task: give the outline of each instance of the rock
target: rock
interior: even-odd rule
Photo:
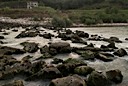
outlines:
[[[47,39],[51,39],[51,37],[55,36],[50,33],[46,33],[44,34],[39,34],[40,37],[43,37]]]
[[[125,38],[125,40],[128,40],[128,38]]]
[[[30,32],[26,31],[24,31],[22,32],[14,38],[18,38],[31,37],[36,37],[38,34],[38,32],[34,31],[28,31]]]
[[[119,56],[120,57],[127,55],[127,52],[122,48],[119,49],[112,54]]]
[[[33,56],[28,55],[24,57],[23,56],[22,61],[29,60],[31,58],[33,58]]]
[[[74,35],[71,36],[71,39],[72,43],[81,43],[86,45],[88,43],[84,41],[79,37],[79,36],[74,34]]]
[[[88,51],[84,51],[81,55],[81,57],[82,57],[86,60],[94,60],[95,56],[95,53],[91,51],[87,50]]]
[[[11,33],[4,32],[3,35],[9,35]]]
[[[71,62],[73,63],[68,62],[70,63],[61,64],[56,67],[59,69],[63,76],[67,76],[68,75],[74,73],[74,69],[79,66],[85,65],[86,66],[88,64],[84,63],[79,63]]]
[[[14,32],[18,32],[18,30],[16,29],[11,30]]]
[[[61,78],[54,79],[51,81],[49,86],[87,86],[86,81],[85,83],[84,78],[83,80],[80,76],[76,75],[71,75],[73,76],[69,76]]]
[[[21,54],[25,53],[25,51],[21,49],[14,48],[5,46],[0,46],[0,55],[8,55],[17,54]]]
[[[54,64],[63,63],[63,60],[62,59],[54,58],[52,62]]]
[[[109,82],[106,77],[102,74],[95,71],[93,71],[89,76],[87,82],[88,86],[110,86],[109,83]]]
[[[33,53],[37,51],[39,49],[38,44],[37,44],[33,42],[29,43],[31,42],[24,42],[20,44],[24,46],[23,50],[27,51],[25,52]]]
[[[4,39],[4,36],[0,36],[0,39]]]
[[[81,60],[77,59],[70,58],[68,59],[62,62],[66,64],[68,63],[73,64],[77,63],[78,64],[87,64]]]
[[[26,81],[29,81],[39,79],[53,79],[62,77],[62,75],[60,71],[55,67],[46,67],[42,69],[38,72],[27,78]]]
[[[53,57],[52,55],[48,53],[43,53],[45,54],[41,54],[43,55],[36,59],[37,60],[50,58],[54,58]]]
[[[86,76],[91,73],[91,72],[95,70],[95,69],[92,68],[88,66],[79,66],[74,69],[74,73],[77,74]]]
[[[100,53],[99,53],[95,55],[96,58],[101,60],[105,62],[113,61],[113,59],[111,57],[104,55]]]
[[[110,48],[118,49],[115,45],[114,41],[113,43],[112,41],[111,43],[106,46]]]
[[[123,78],[123,76],[120,70],[116,69],[117,70],[111,70],[106,72],[106,75],[108,79],[116,83],[117,84],[122,82]]]
[[[49,51],[49,47],[46,45],[40,48],[41,55],[42,54],[50,52]]]
[[[94,47],[94,44],[91,43],[86,46],[88,47]]]
[[[110,48],[107,46],[103,45],[102,44],[100,48]]]
[[[15,80],[15,81],[2,85],[3,86],[24,86],[23,81],[19,80]]]
[[[85,31],[80,31],[76,30],[76,34],[80,37],[84,37],[88,38],[89,36],[89,34],[84,32]]]
[[[118,39],[120,38],[115,37],[111,37],[108,39],[112,42],[122,43],[123,42]]]
[[[70,53],[71,52],[71,48],[69,43],[63,42],[55,42],[57,43],[52,43],[48,46],[51,48],[56,49],[58,53]]]
[[[71,34],[73,32],[69,29],[65,30],[66,34]]]

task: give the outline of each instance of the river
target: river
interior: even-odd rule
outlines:
[[[77,30],[84,31],[88,33],[93,35],[97,34],[102,37],[108,38],[114,36],[119,38],[124,43],[116,43],[116,46],[120,48],[124,48],[128,53],[128,41],[125,40],[125,38],[128,38],[128,27],[84,27],[80,28],[67,28],[70,29],[73,31]],[[93,62],[89,61],[85,61],[87,62],[89,66],[94,67],[96,70],[104,72],[108,70],[114,69],[118,69],[121,70],[124,77],[123,82],[120,84],[114,86],[128,86],[128,56],[123,56],[125,57],[117,57],[114,61],[110,62],[105,62],[98,60],[97,60]],[[6,39],[1,40],[7,43],[2,45],[7,46],[9,46],[19,48],[24,48],[20,45],[19,44],[25,41],[31,42],[35,42],[39,44],[39,47],[41,47],[48,44],[50,42],[56,42],[63,41],[59,38],[52,38],[51,40],[45,39],[39,36],[31,38],[27,38],[15,39],[15,36],[19,34],[20,32],[25,30],[25,29],[21,27],[17,28],[12,28],[14,29],[18,29],[18,32],[12,32],[12,29],[6,30],[4,31],[10,34],[5,36]],[[35,81],[33,82],[25,82],[25,86],[48,86],[49,81]],[[72,53],[69,54],[61,55],[54,56],[57,58],[65,59],[70,58],[78,58],[80,57],[76,54]],[[16,59],[21,60],[22,58],[23,57],[27,55],[33,55],[35,60],[38,56],[42,56],[41,55],[39,51],[33,54],[27,53],[23,55],[13,55]],[[99,41],[87,41],[89,45],[89,43],[91,43],[95,44],[96,47],[101,47],[99,46],[103,44],[105,45],[109,44],[107,42]],[[51,30],[47,30],[41,27],[38,28],[45,31],[42,31],[42,33],[47,32],[51,33],[55,35],[57,35],[56,32],[55,32]],[[68,42],[72,45],[70,46],[74,46],[81,47],[86,45],[78,44],[71,43],[71,41],[66,41]],[[51,59],[47,59],[46,62],[49,63],[53,60]],[[4,83],[7,81],[0,81],[0,83]],[[17,77],[13,79],[19,79],[19,77]],[[1,33],[0,33],[1,36],[3,34]],[[20,78],[21,79],[24,77]],[[10,81],[12,80],[7,80]]]

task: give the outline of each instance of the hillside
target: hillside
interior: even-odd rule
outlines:
[[[128,0],[20,0],[22,1],[16,0],[0,0],[0,7],[9,6],[14,5],[14,3],[17,4],[15,3],[21,2],[34,1],[38,1],[40,5],[41,6],[46,5],[44,6],[49,6],[56,9],[64,9],[62,10],[69,9],[100,9],[113,6],[113,7],[117,7],[123,9],[127,9],[128,7]]]

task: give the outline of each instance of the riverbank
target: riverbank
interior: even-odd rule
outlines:
[[[8,25],[11,26],[11,25],[14,26],[21,26],[19,25],[24,26],[36,26],[34,25],[43,26],[48,26],[51,24],[49,24],[51,20],[51,18],[47,18],[42,21],[35,21],[31,19],[33,18],[24,18],[14,19],[7,17],[0,17],[0,26]],[[70,27],[115,27],[128,26],[128,23],[107,23],[99,24],[91,25],[79,24],[75,24],[75,23]]]

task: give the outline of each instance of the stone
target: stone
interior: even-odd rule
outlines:
[[[86,60],[94,60],[95,56],[95,53],[91,51],[87,50],[88,51],[84,51],[81,55],[81,57],[82,57]]]
[[[88,86],[111,86],[109,83],[109,82],[106,77],[102,74],[98,72],[94,71],[89,75],[87,82]]]
[[[63,63],[63,60],[62,59],[54,58],[52,62],[54,64]]]
[[[15,81],[2,85],[3,86],[24,86],[23,81],[19,80],[13,80]]]
[[[128,38],[125,38],[125,40],[128,40]]]
[[[4,36],[0,36],[0,39],[4,39]]]
[[[84,32],[85,31],[80,31],[76,30],[76,34],[80,37],[84,37],[88,38],[89,36],[89,34]]]
[[[83,78],[77,75],[71,75],[73,76],[69,76],[61,78],[54,79],[51,81],[49,86],[87,86],[86,81],[85,83],[84,79],[81,79]]]
[[[24,42],[20,44],[24,46],[23,50],[27,51],[25,52],[33,53],[37,51],[39,49],[38,44],[37,44],[33,42],[29,43],[31,42]]]
[[[79,66],[74,69],[74,73],[77,74],[81,75],[86,76],[91,73],[91,72],[95,70],[96,69],[91,68],[93,67],[85,66]]]
[[[60,71],[55,67],[45,67],[38,72],[25,79],[26,81],[30,81],[40,79],[53,79],[62,77],[62,75]]]
[[[114,41],[113,43],[112,41],[111,43],[106,46],[110,48],[118,49],[115,45]]]
[[[108,79],[117,84],[122,82],[123,78],[123,76],[120,70],[116,69],[117,70],[110,70],[106,72],[106,75]]]
[[[121,48],[119,49],[112,54],[119,56],[120,57],[127,55],[127,51],[126,53],[125,49]]]
[[[49,49],[50,48],[56,49],[58,53],[70,53],[71,52],[71,48],[69,43],[63,42],[55,42],[57,43],[52,43],[49,45]]]

